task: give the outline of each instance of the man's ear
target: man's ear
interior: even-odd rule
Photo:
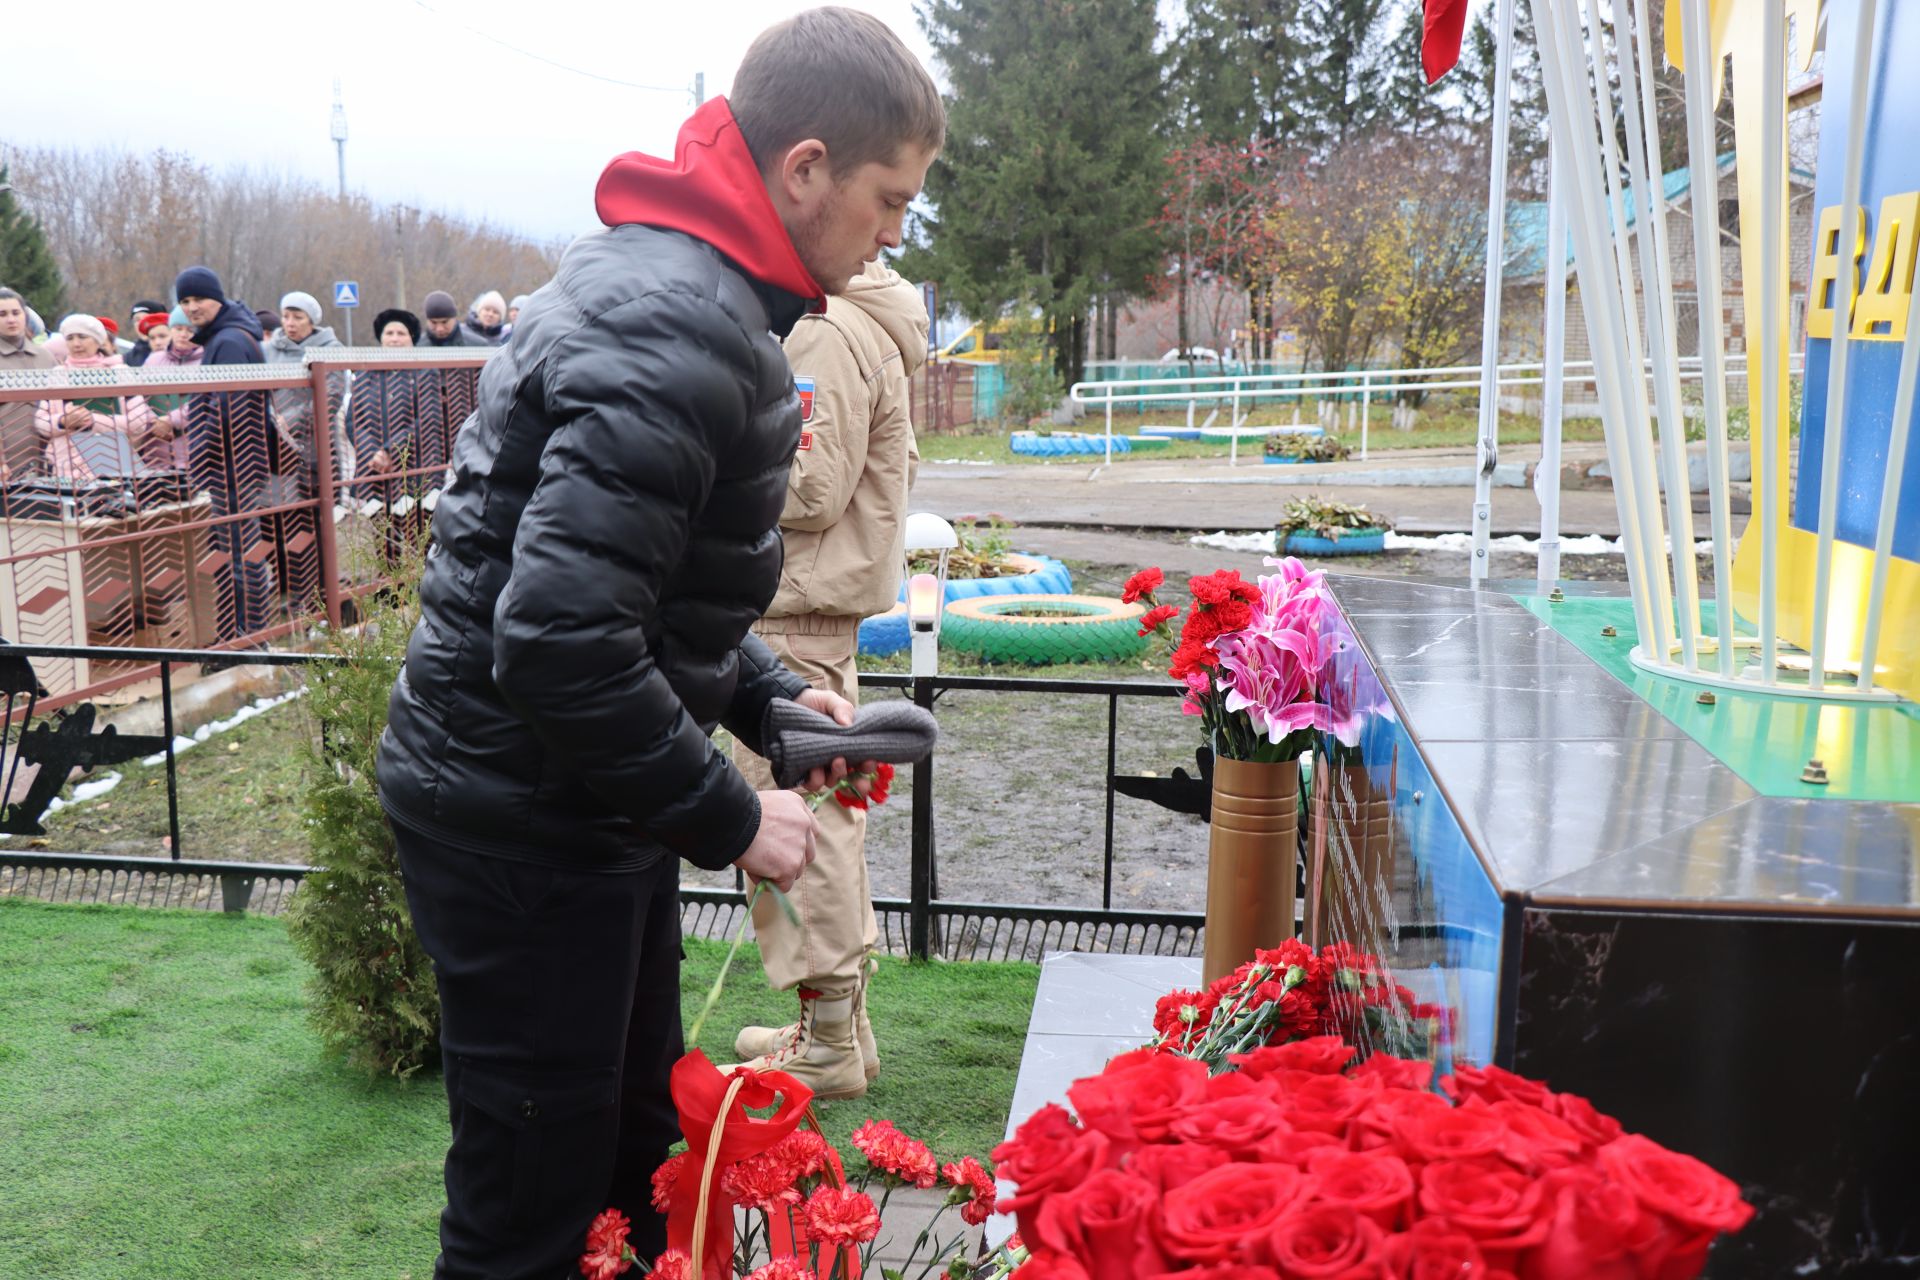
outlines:
[[[832,182],[825,144],[819,140],[809,138],[794,144],[782,157],[779,174],[780,187],[790,203],[800,207],[810,205]]]

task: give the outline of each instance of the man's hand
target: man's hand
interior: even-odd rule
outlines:
[[[829,717],[843,727],[853,724],[855,712],[853,704],[845,698],[828,690],[810,687],[795,699],[799,704]],[[812,769],[802,786],[804,791],[817,792],[835,785],[851,772],[844,758],[836,758],[829,767]],[[871,780],[862,779],[853,784],[861,795],[868,794],[871,789]],[[875,773],[876,761],[864,761],[859,767],[859,772],[870,774]]]
[[[393,469],[392,460],[385,449],[379,449],[367,463],[368,472],[376,474],[384,473]]]
[[[759,795],[761,810],[760,826],[748,850],[734,863],[752,879],[772,881],[783,893],[789,891],[805,867],[814,860],[819,829],[813,813],[801,795],[791,791],[761,791]]]

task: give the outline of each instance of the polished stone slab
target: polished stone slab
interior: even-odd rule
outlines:
[[[1679,831],[1671,832],[1534,888],[1535,900],[1655,899],[1701,905],[1738,902],[1789,910],[1910,911],[1920,899],[1920,806],[1756,797]]]
[[[1074,1080],[1098,1073],[1112,1057],[1142,1046],[1151,1038],[1154,1006],[1159,997],[1174,989],[1198,987],[1202,961],[1197,957],[1136,956],[1066,952],[1048,955],[1043,961],[1006,1130],[1008,1137],[1031,1115],[1049,1102],[1066,1105],[1066,1091]],[[987,1223],[986,1238],[991,1247],[1013,1232],[1012,1219],[997,1216]]]
[[[1688,738],[1670,736],[1568,741],[1510,740],[1421,742],[1420,750],[1472,842],[1494,862],[1499,888],[1509,893],[1524,892],[1588,867],[1603,858],[1639,846],[1753,798],[1754,791]]]

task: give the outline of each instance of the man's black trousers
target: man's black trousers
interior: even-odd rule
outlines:
[[[463,852],[394,823],[402,871],[415,928],[436,969],[441,1002],[444,1067],[452,1130],[436,1280],[554,1280],[571,1274],[593,1215],[616,1206],[634,1219],[633,1246],[649,1263],[664,1245],[664,1223],[650,1208],[650,1178],[680,1134],[669,1092],[669,1070],[682,1052],[678,981],[680,952],[676,861],[669,857],[642,871],[600,874]]]

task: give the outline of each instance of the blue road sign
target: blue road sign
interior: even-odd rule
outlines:
[[[335,306],[344,309],[357,308],[359,304],[359,283],[352,281],[334,282],[333,291],[333,301]]]

